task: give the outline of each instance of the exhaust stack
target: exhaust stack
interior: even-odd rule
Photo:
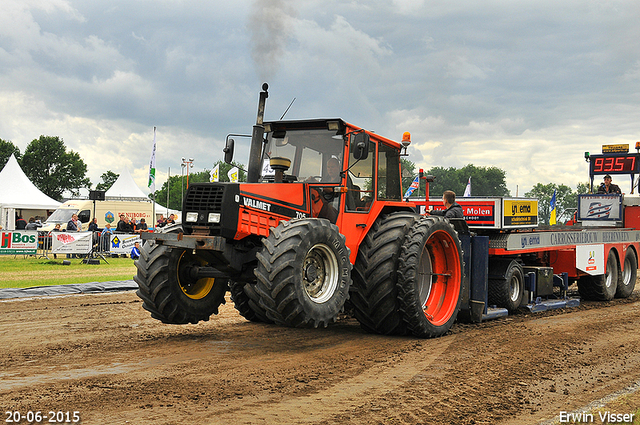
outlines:
[[[263,92],[260,92],[257,116],[256,123],[253,127],[249,157],[249,160],[247,174],[247,183],[257,183],[259,179],[262,166],[261,163],[261,157],[264,134],[264,127],[263,123],[266,100],[268,96],[268,83],[263,83],[262,88]]]

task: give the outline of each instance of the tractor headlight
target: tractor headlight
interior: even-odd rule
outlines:
[[[219,223],[221,218],[221,214],[219,213],[209,213],[208,218],[208,222],[211,223]]]
[[[198,213],[196,212],[187,212],[186,217],[186,221],[189,222],[197,222],[198,218]]]

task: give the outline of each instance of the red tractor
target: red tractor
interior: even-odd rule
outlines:
[[[257,123],[253,128],[246,183],[192,183],[185,194],[182,211],[182,224],[158,233],[146,234],[135,278],[144,307],[156,319],[173,324],[196,323],[217,313],[228,289],[237,310],[248,320],[297,327],[327,327],[348,306],[366,331],[385,334],[412,334],[419,337],[440,336],[449,330],[464,303],[463,253],[458,233],[447,219],[419,215],[414,204],[402,200],[400,157],[407,146],[337,119],[323,119],[262,122],[268,87],[264,83],[260,98]],[[232,162],[234,140],[229,140],[225,149],[225,161]],[[464,222],[456,224],[465,229]]]

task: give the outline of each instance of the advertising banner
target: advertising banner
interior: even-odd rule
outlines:
[[[503,228],[517,227],[534,227],[538,225],[538,201],[529,199],[504,199],[503,209],[504,219]]]
[[[52,253],[57,254],[86,254],[91,251],[93,232],[51,232],[52,244]]]
[[[0,255],[13,255],[22,254],[27,255],[36,254],[38,245],[38,235],[37,231],[28,231],[18,230],[16,231],[0,231]]]
[[[455,201],[461,205],[463,212],[464,218],[470,228],[477,227],[499,228],[499,218],[495,214],[500,211],[496,206],[496,201],[490,199],[486,200],[476,199],[458,199]],[[433,205],[433,210],[445,210],[444,206],[441,204],[439,205]]]
[[[598,245],[582,245],[576,246],[576,268],[585,272],[591,275],[601,275],[605,273],[604,245],[600,244]]]
[[[587,195],[580,195],[578,199],[578,218],[583,221],[622,221],[622,210],[621,205],[622,199],[621,195],[615,194],[591,194]]]
[[[111,235],[109,251],[112,254],[122,254],[129,255],[134,246],[135,242],[142,242],[140,236],[135,234],[115,234]]]

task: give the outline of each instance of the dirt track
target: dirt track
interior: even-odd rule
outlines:
[[[577,309],[536,315],[521,314],[477,325],[455,325],[450,334],[432,341],[365,334],[354,319],[346,318],[328,329],[305,330],[250,323],[239,316],[229,301],[210,322],[185,326],[165,325],[151,318],[133,292],[110,294],[38,298],[0,302],[0,404],[6,422],[6,411],[78,411],[83,424],[377,424],[532,424],[552,418],[562,411],[571,411],[640,381],[640,293],[637,289],[630,299],[603,303],[585,303]],[[639,407],[637,393],[628,404],[621,413],[631,413]]]

